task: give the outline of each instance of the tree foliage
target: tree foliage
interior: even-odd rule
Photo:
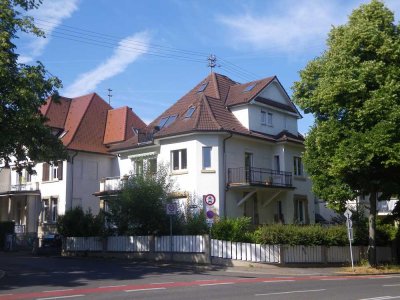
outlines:
[[[89,211],[84,212],[81,207],[76,207],[70,210],[69,210],[63,215],[58,217],[57,224],[57,232],[66,237],[79,237],[98,236],[102,236],[106,233],[104,225],[104,215],[101,213],[95,216]]]
[[[306,139],[306,149],[304,157],[305,166],[313,181],[313,189],[316,194],[327,201],[336,209],[343,209],[345,201],[363,193],[370,194],[370,246],[374,248],[374,239],[377,192],[383,192],[383,197],[392,194],[397,194],[399,189],[400,166],[400,27],[394,23],[394,14],[378,0],[373,0],[368,4],[362,5],[351,14],[347,24],[333,28],[329,34],[327,42],[327,50],[320,56],[309,62],[305,69],[300,72],[301,79],[294,84],[294,101],[307,113],[312,113],[315,118],[315,123]]]
[[[165,211],[165,207],[169,197],[173,191],[173,183],[169,180],[168,169],[163,166],[159,166],[156,174],[146,172],[140,175],[133,175],[128,178],[121,188],[121,192],[117,197],[113,197],[108,200],[108,218],[109,223],[115,225],[119,235],[127,234],[140,235],[169,233],[169,219]]]
[[[0,131],[1,135],[0,144],[0,161],[7,165],[10,161],[10,157],[15,157],[18,171],[25,167],[30,171],[29,159],[33,161],[53,161],[66,157],[63,145],[51,132],[45,124],[46,119],[41,114],[39,110],[49,96],[57,97],[57,88],[62,87],[59,79],[48,74],[44,66],[39,62],[35,65],[29,65],[18,63],[18,56],[14,42],[18,39],[17,32],[23,32],[30,33],[38,37],[44,37],[43,32],[34,25],[32,18],[22,15],[27,11],[37,8],[41,1],[29,0],[0,0]]]

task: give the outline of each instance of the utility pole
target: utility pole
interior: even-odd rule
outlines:
[[[208,62],[208,66],[210,69],[210,73],[214,72],[213,71],[213,67],[214,68],[217,66],[216,61],[217,63],[217,59],[216,55],[212,54],[207,58]]]
[[[108,99],[109,105],[111,105],[111,101],[112,93],[111,95],[112,89],[109,88],[107,89],[108,93]]]

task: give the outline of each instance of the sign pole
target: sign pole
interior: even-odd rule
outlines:
[[[173,243],[172,228],[172,214],[170,214],[170,247],[171,261],[173,261]]]
[[[344,214],[347,220],[346,221],[348,236],[349,242],[350,254],[352,270],[354,271],[354,266],[352,248],[352,242],[353,238],[352,233],[352,223],[351,219],[352,213],[349,209],[347,209]]]
[[[349,240],[350,252],[351,260],[352,270],[354,271],[353,255],[352,250],[352,242],[351,233],[350,231],[352,230],[349,226],[348,231]],[[350,221],[349,218],[348,221]]]

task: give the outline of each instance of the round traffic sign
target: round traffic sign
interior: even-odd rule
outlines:
[[[214,212],[210,210],[211,211],[208,211],[207,210],[206,215],[208,219],[212,219],[214,216]]]
[[[215,204],[216,200],[215,196],[212,194],[207,194],[209,195],[205,195],[204,197],[204,201],[207,205],[211,205],[210,206]]]

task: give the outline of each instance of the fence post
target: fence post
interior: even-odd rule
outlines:
[[[207,263],[212,264],[211,249],[211,236],[207,234],[206,234],[204,235],[203,236],[204,249],[205,261]]]
[[[280,249],[279,254],[280,252],[280,256],[279,260],[280,259],[279,263],[284,264],[285,264],[285,246],[283,245],[278,245],[279,249]]]

